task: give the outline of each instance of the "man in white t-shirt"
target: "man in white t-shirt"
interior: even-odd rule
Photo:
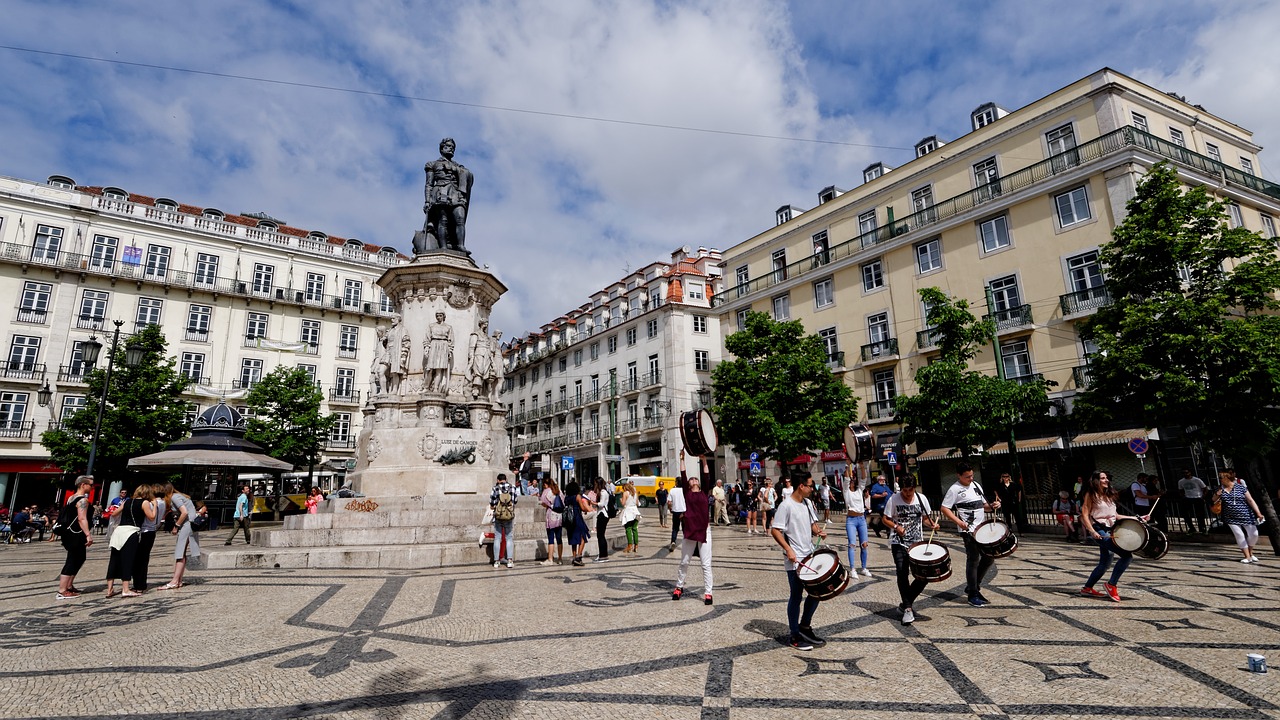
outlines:
[[[901,490],[890,497],[885,506],[883,521],[890,534],[890,547],[896,567],[897,585],[901,600],[899,609],[902,613],[902,625],[908,625],[914,622],[913,603],[928,583],[925,579],[912,579],[908,559],[908,552],[912,544],[924,541],[923,528],[937,529],[937,524],[930,516],[931,508],[923,493],[916,493],[916,478],[910,474],[901,478]]]
[[[985,521],[985,512],[999,510],[1000,500],[988,503],[980,485],[974,481],[974,469],[966,462],[962,461],[956,464],[957,481],[948,490],[944,497],[941,507],[942,514],[957,526],[964,543],[966,555],[966,581],[965,592],[970,605],[980,607],[990,603],[980,592],[982,579],[993,563],[993,559],[981,553],[971,531]]]
[[[1190,468],[1183,468],[1183,476],[1178,482],[1178,487],[1182,494],[1184,499],[1182,504],[1184,521],[1188,532],[1194,531],[1197,526],[1193,524],[1193,519],[1197,520],[1200,533],[1207,534],[1207,518],[1204,501],[1204,494],[1207,488],[1206,484],[1199,478],[1195,476]]]
[[[770,527],[771,535],[785,553],[785,564],[790,590],[787,611],[790,634],[790,647],[805,651],[812,650],[815,645],[824,645],[825,641],[815,635],[811,625],[812,617],[820,601],[811,595],[805,596],[805,591],[797,572],[797,562],[813,552],[813,536],[826,537],[824,526],[818,520],[817,513],[809,499],[814,490],[814,479],[804,478],[788,497],[784,498],[779,504]],[[800,608],[803,598],[803,614]]]
[[[686,510],[686,505],[683,490],[678,482],[670,491],[668,495],[667,504],[672,519],[670,543],[668,547],[669,551],[675,551],[681,527],[683,516]]]

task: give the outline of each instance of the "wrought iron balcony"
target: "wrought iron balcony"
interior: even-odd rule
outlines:
[[[941,332],[936,328],[927,328],[916,333],[916,341],[918,350],[924,350],[936,347],[938,342],[941,338]]]
[[[78,363],[76,364],[60,366],[57,378],[58,383],[66,382],[71,383],[82,383],[86,382],[86,376],[92,371],[93,367],[85,363]]]
[[[1092,370],[1090,365],[1085,365],[1073,367],[1072,372],[1072,376],[1073,382],[1076,388],[1081,389],[1086,388],[1092,384]]]
[[[346,437],[331,437],[326,440],[326,449],[339,451],[344,450],[354,450],[356,446],[356,439],[347,435]]]
[[[340,346],[338,352],[338,357],[351,359],[357,357],[358,350],[356,346]]]
[[[1017,383],[1021,385],[1025,385],[1042,381],[1043,379],[1043,374],[1039,373],[1029,373],[1031,374],[1007,377],[1006,379]]]
[[[837,351],[833,353],[828,353],[827,367],[832,370],[836,370],[845,367],[845,355],[844,351]]]
[[[350,388],[331,388],[328,393],[329,402],[333,404],[359,404],[361,391]]]
[[[648,387],[662,384],[661,383],[661,372],[658,370],[654,370],[642,377],[642,387]]]
[[[34,421],[0,421],[0,439],[13,440],[21,440],[32,441],[33,435]]]
[[[896,338],[890,338],[877,342],[866,344],[861,347],[861,355],[863,363],[875,362],[893,357],[898,354],[898,342]]]
[[[20,307],[15,318],[16,322],[36,324],[44,324],[47,319],[47,311],[43,309],[25,308]]]
[[[76,327],[80,329],[98,330],[102,330],[106,316],[91,315],[87,314],[82,314],[77,317]]]
[[[11,379],[39,380],[44,378],[46,371],[46,364],[40,363],[17,361],[0,361],[0,376]]]
[[[209,342],[209,333],[208,329],[190,328],[190,327],[185,330],[184,338],[185,340],[195,342]]]
[[[1032,324],[1032,313],[1030,304],[1024,304],[1019,306],[997,311],[983,316],[984,321],[989,319],[994,321],[997,331],[1007,330]]]
[[[886,400],[867,402],[867,417],[869,421],[881,421],[892,420],[895,415],[893,398]]]
[[[1105,286],[1099,286],[1066,294],[1060,295],[1060,305],[1064,316],[1070,316],[1091,313],[1099,308],[1111,304],[1109,292]]]

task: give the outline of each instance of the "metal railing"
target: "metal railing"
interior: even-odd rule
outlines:
[[[1030,373],[1030,374],[1008,377],[1006,379],[1017,383],[1021,385],[1025,385],[1043,381],[1043,374],[1039,373]]]
[[[47,310],[19,307],[15,320],[17,322],[36,324],[45,324],[47,316]]]
[[[331,388],[328,393],[328,398],[330,403],[341,404],[359,404],[361,391],[350,388]]]
[[[209,342],[209,332],[207,329],[203,330],[192,328],[186,328],[184,335],[184,339],[188,341],[197,342]]]
[[[1109,292],[1104,285],[1064,294],[1060,296],[1060,305],[1064,316],[1069,316],[1092,312],[1111,303]]]
[[[76,327],[79,329],[102,330],[105,320],[104,316],[85,315],[83,314],[77,317]]]
[[[1072,368],[1072,379],[1074,384],[1077,389],[1083,389],[1088,387],[1092,382],[1092,368],[1087,364],[1080,366],[1076,366]]]
[[[42,363],[0,360],[0,376],[11,379],[19,379],[38,380],[44,378],[46,371],[46,365]]]
[[[886,359],[897,355],[899,351],[898,348],[898,342],[896,338],[890,338],[877,342],[866,344],[861,346],[861,356],[864,363]]]
[[[917,349],[921,350],[936,347],[938,342],[941,338],[941,331],[937,328],[927,328],[916,333],[916,339]]]
[[[872,421],[891,420],[894,418],[894,399],[887,399],[889,400],[873,401],[867,403],[867,418]]]
[[[86,376],[92,371],[93,367],[85,363],[70,365],[60,365],[57,377],[57,382],[82,383],[86,382]]]
[[[1030,304],[1024,304],[1019,306],[997,311],[983,316],[982,321],[993,320],[997,331],[1005,330],[1032,324],[1032,313]]]
[[[845,351],[837,351],[833,353],[828,353],[827,366],[830,369],[834,370],[840,368],[845,367]]]
[[[851,256],[863,250],[905,234],[924,229],[998,199],[1004,195],[1021,190],[1128,148],[1141,148],[1169,160],[1221,178],[1228,182],[1280,200],[1280,184],[1244,172],[1130,126],[1126,126],[998,179],[998,187],[985,185],[943,201],[886,225],[861,234],[830,248],[827,252],[831,262]],[[825,271],[825,264],[815,266],[810,256],[728,289],[712,298],[713,307],[762,291],[785,280],[816,271]]]
[[[354,450],[356,441],[355,438],[349,437],[329,437],[325,444],[327,450]]]
[[[661,372],[658,370],[654,370],[643,376],[641,383],[643,387],[647,387],[661,384]]]
[[[358,353],[358,348],[354,346],[340,346],[338,350],[338,358],[345,358],[349,359],[356,358]]]

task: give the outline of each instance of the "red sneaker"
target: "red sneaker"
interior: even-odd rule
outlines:
[[[1092,587],[1083,587],[1081,590],[1081,594],[1090,597],[1102,598],[1106,598],[1108,596]]]
[[[680,600],[683,594],[683,588],[678,587],[673,590],[672,595],[672,600],[676,601]]]
[[[704,594],[704,605],[713,605],[713,599],[711,593]]]
[[[1121,600],[1116,586],[1108,583],[1104,583],[1104,587],[1111,600],[1115,602],[1120,602]]]

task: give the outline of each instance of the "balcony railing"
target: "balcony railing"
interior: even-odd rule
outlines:
[[[246,334],[243,343],[243,347],[258,347],[260,338],[266,337],[255,334]]]
[[[935,347],[941,338],[941,332],[936,328],[927,328],[916,333],[916,342],[918,350],[923,350]]]
[[[867,419],[873,421],[877,421],[892,420],[895,415],[893,398],[886,400],[867,402]]]
[[[232,389],[251,389],[262,380],[259,376],[254,378],[238,378],[232,380]]]
[[[1032,313],[1030,304],[1025,304],[1019,306],[997,311],[983,316],[984,321],[989,319],[993,320],[998,331],[1029,325],[1032,323]]]
[[[83,363],[69,365],[63,365],[59,367],[59,371],[57,377],[57,382],[84,383],[87,374],[92,371],[93,367]]]
[[[44,378],[46,371],[46,365],[42,363],[15,361],[0,361],[0,376],[11,379],[18,379],[37,380]]]
[[[358,350],[355,346],[350,346],[344,347],[340,346],[338,352],[338,358],[356,358]]]
[[[1072,379],[1074,384],[1077,389],[1083,389],[1089,387],[1092,383],[1092,367],[1087,365],[1077,366],[1072,368]]]
[[[331,450],[354,450],[356,441],[354,437],[329,437],[326,442],[326,449]]]
[[[23,440],[32,441],[33,435],[34,421],[0,421],[0,439],[13,440]]]
[[[1111,299],[1106,286],[1099,286],[1066,294],[1060,295],[1060,305],[1064,316],[1070,316],[1093,312],[1099,308],[1111,304]]]
[[[569,408],[569,404],[567,400],[560,400],[555,403],[553,407],[553,413],[561,413],[566,412]]]
[[[861,355],[863,363],[873,362],[889,358],[898,355],[898,342],[896,338],[890,338],[877,342],[871,343],[861,346]]]
[[[648,387],[661,384],[661,372],[658,370],[654,370],[642,377],[642,387]]]
[[[18,322],[36,324],[45,324],[47,317],[47,311],[42,309],[24,308],[19,308],[15,320]]]
[[[188,341],[197,342],[209,342],[209,332],[207,329],[187,328],[184,334],[184,339]]]
[[[1043,381],[1043,374],[1039,373],[1031,373],[1023,375],[1007,377],[1006,379],[1017,383],[1021,385],[1025,385]]]
[[[361,391],[349,388],[331,388],[328,393],[329,402],[335,404],[359,404]]]
[[[832,263],[896,237],[932,226],[1012,193],[1043,182],[1055,176],[1129,148],[1141,148],[1172,161],[1220,178],[1229,183],[1280,199],[1280,184],[1244,172],[1127,125],[1060,154],[999,178],[999,193],[986,186],[982,186],[895,221],[890,225],[872,229],[827,250]],[[784,281],[808,273],[826,270],[824,266],[815,267],[810,256],[722,292],[713,298],[712,305],[717,306],[759,292]]]
[[[619,391],[623,393],[637,392],[640,390],[641,386],[639,377],[629,377],[618,381]]]
[[[77,317],[76,327],[80,329],[102,330],[105,320],[104,316],[89,315],[83,314]]]
[[[845,355],[844,351],[837,351],[833,353],[828,353],[827,366],[829,369],[834,370],[845,367]]]

